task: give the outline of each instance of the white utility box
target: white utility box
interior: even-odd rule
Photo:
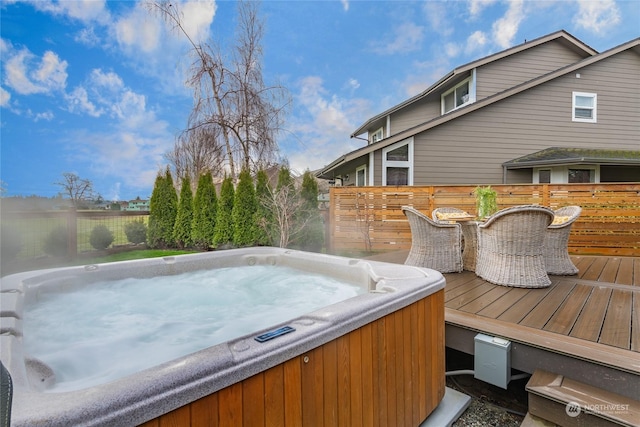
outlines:
[[[511,363],[510,356],[511,342],[507,340],[482,334],[477,334],[474,339],[474,377],[478,379],[497,386],[507,390],[511,375]]]

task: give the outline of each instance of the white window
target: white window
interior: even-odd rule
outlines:
[[[355,185],[358,186],[366,186],[366,183],[367,169],[366,165],[362,165],[356,169],[356,181]]]
[[[572,115],[572,120],[578,122],[582,122],[597,123],[597,94],[591,93],[573,92]]]
[[[470,77],[443,94],[441,98],[441,110],[443,114],[453,110],[473,101],[475,97],[472,78]]]
[[[371,139],[371,143],[374,143],[383,139],[383,134],[384,136],[383,129],[382,127],[380,128],[372,134]]]
[[[583,167],[569,167],[568,172],[568,183],[595,183],[595,168]]]
[[[408,140],[405,140],[383,149],[382,176],[383,185],[395,186],[402,185],[413,185],[413,137]]]
[[[533,169],[533,183],[549,183],[553,184],[572,183],[596,183],[600,182],[600,169],[599,165],[571,165],[569,166],[543,167]]]

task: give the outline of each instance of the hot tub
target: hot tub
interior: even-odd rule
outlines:
[[[309,426],[321,421],[326,425],[371,425],[376,418],[381,424],[415,426],[425,419],[444,397],[444,277],[434,270],[275,248],[247,248],[180,256],[45,270],[15,274],[1,279],[1,358],[14,382],[12,426],[125,425],[157,425],[158,419],[180,425],[194,425],[204,419],[223,425],[283,425],[290,422]],[[22,344],[25,309],[43,292],[60,291],[89,286],[93,283],[134,278],[170,276],[189,271],[253,265],[273,265],[289,267],[302,272],[318,273],[363,287],[367,292],[250,334],[233,339],[110,382],[75,391],[52,393],[45,390],[56,377],[50,367],[25,353]],[[294,330],[261,342],[255,339],[284,327]]]

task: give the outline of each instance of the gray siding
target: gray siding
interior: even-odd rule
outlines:
[[[439,95],[437,101],[430,101],[426,99],[416,102],[391,115],[391,134],[393,135],[415,126],[426,122],[441,115],[441,109],[440,98]]]
[[[478,68],[476,72],[477,82],[476,94],[478,100],[487,97],[567,65],[577,62],[584,58],[575,52],[562,45],[560,41],[556,40],[542,44],[532,49],[528,49],[494,62],[489,63]]]
[[[634,84],[640,74],[640,57],[631,51],[627,51],[579,70],[581,77],[577,79],[574,72],[471,113],[415,136],[414,155],[414,185],[447,184],[478,184],[501,183],[503,174],[502,163],[552,146],[603,149],[618,149],[639,150],[640,143],[640,85]],[[572,122],[572,91],[597,93],[597,123]]]

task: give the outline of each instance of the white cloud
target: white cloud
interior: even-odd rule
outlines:
[[[94,20],[108,20],[109,14],[108,10],[105,8],[106,0],[82,0],[64,1],[42,0],[33,0],[30,2],[37,10],[57,15],[63,15],[86,22]]]
[[[96,35],[93,27],[88,27],[79,31],[74,38],[75,41],[88,46],[97,46],[100,42],[100,38]]]
[[[53,120],[54,116],[54,115],[51,111],[47,111],[42,113],[37,113],[34,117],[34,121],[37,122],[41,120],[49,121]]]
[[[517,33],[520,24],[524,17],[523,8],[523,0],[513,0],[508,3],[509,7],[504,16],[493,23],[492,29],[494,41],[502,48],[505,49],[512,46],[514,37]]]
[[[614,0],[592,0],[588,1],[577,1],[579,12],[574,18],[574,22],[577,26],[594,32],[600,34],[616,26],[621,21],[620,11]]]
[[[49,93],[64,89],[66,85],[67,74],[66,70],[68,65],[66,61],[60,59],[55,53],[48,51],[40,59],[27,49],[23,49],[16,51],[11,48],[8,43],[3,46],[4,83],[19,94],[26,95],[40,93]]]
[[[85,113],[93,117],[98,117],[104,113],[102,109],[97,108],[95,104],[89,100],[89,95],[84,87],[76,87],[72,92],[66,95],[67,105],[68,111],[76,113]]]
[[[344,11],[347,12],[349,9],[349,0],[341,0],[341,2],[343,6]]]
[[[478,17],[486,7],[488,7],[497,2],[494,0],[470,0],[469,5],[469,13],[472,19],[474,19]]]
[[[131,52],[141,51],[147,53],[156,51],[160,45],[160,37],[162,33],[162,22],[158,19],[153,18],[139,3],[129,14],[118,19],[115,23],[113,29],[119,45]]]
[[[411,52],[421,49],[425,33],[425,28],[410,22],[405,22],[394,27],[394,33],[390,41],[382,42],[377,42],[373,47],[373,51],[379,54],[387,55],[391,54]]]
[[[183,21],[184,27],[190,37],[197,41],[205,41],[210,38],[210,29],[216,13],[217,7],[215,1],[187,1],[180,7],[183,14]]]
[[[432,30],[444,36],[448,36],[453,34],[453,27],[450,20],[447,16],[447,7],[451,6],[441,1],[426,1],[423,7],[424,12]]]
[[[295,97],[296,102],[299,106],[290,121],[291,132],[296,136],[288,140],[286,151],[292,170],[301,173],[307,168],[314,170],[326,165],[340,155],[362,146],[362,141],[349,139],[349,136],[357,125],[356,120],[361,120],[370,114],[369,102],[361,99],[353,98],[346,99],[330,93],[325,89],[323,80],[316,76],[310,76],[300,80],[297,85],[299,90]]]
[[[459,45],[453,42],[449,42],[444,44],[445,55],[449,58],[453,58],[459,55],[460,51],[461,50]]]
[[[477,51],[481,49],[486,45],[488,41],[486,36],[484,32],[480,31],[476,31],[467,38],[465,50],[465,54],[470,54]]]
[[[4,107],[5,108],[9,107],[11,96],[11,94],[2,87],[0,87],[0,107]]]

